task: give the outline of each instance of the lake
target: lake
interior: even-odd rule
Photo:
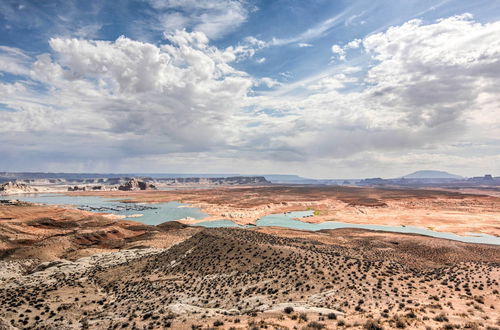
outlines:
[[[23,195],[0,196],[0,199],[17,199],[22,201],[55,205],[67,205],[78,209],[95,212],[110,213],[125,216],[125,219],[137,221],[152,225],[157,225],[163,222],[177,220],[188,217],[196,219],[202,219],[209,215],[202,212],[197,208],[191,207],[188,205],[177,202],[171,202],[154,204],[140,203],[124,203],[117,200],[94,196],[69,196],[61,194],[27,194]],[[139,217],[133,216],[143,214]]]
[[[136,221],[151,225],[157,225],[164,222],[178,220],[189,217],[196,219],[202,219],[208,216],[197,208],[178,202],[171,202],[154,204],[138,203],[124,203],[117,200],[94,196],[68,196],[61,194],[27,194],[23,195],[0,196],[0,199],[17,199],[28,202],[56,205],[67,205],[83,210],[116,214],[125,216],[125,219]],[[500,245],[500,237],[484,234],[478,234],[470,233],[470,236],[463,236],[451,233],[433,231],[428,229],[410,226],[393,226],[362,224],[355,224],[331,221],[316,224],[303,222],[295,219],[312,215],[314,211],[300,211],[294,212],[275,214],[262,217],[256,222],[256,226],[276,226],[302,230],[316,231],[324,229],[354,228],[404,233],[410,233],[471,243],[478,243]],[[221,220],[201,222],[195,225],[213,228],[222,227],[237,227],[242,228],[254,226],[241,226],[222,218]]]

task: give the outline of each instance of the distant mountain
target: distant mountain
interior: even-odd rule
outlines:
[[[282,184],[315,184],[319,182],[318,180],[307,178],[301,177],[297,175],[293,175],[271,174],[265,174],[261,176],[263,176],[269,181],[273,183]]]
[[[444,171],[426,170],[420,170],[422,171],[417,171],[407,175],[403,176],[403,178],[410,179],[463,179],[463,177],[458,175],[452,174]]]
[[[168,178],[224,178],[229,177],[246,176],[248,175],[243,175],[236,173],[213,173],[209,174],[205,173],[134,173],[128,175],[132,176],[139,177],[150,177],[155,179]]]
[[[67,173],[63,172],[59,173],[31,172],[0,172],[0,180],[8,181],[16,179],[65,179],[69,180],[84,179],[107,178],[134,177],[145,177],[157,179],[168,178],[221,178],[242,176],[239,174],[206,174],[184,173]]]

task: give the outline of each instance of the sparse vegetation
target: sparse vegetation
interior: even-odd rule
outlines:
[[[114,220],[90,218],[83,221],[67,216],[76,226],[53,226],[62,219],[55,217],[29,223],[39,230],[71,230],[68,240],[64,233],[50,239],[75,248],[65,255],[77,255],[79,250],[122,249],[130,256],[109,265],[97,262],[78,273],[75,265],[68,265],[59,261],[38,265],[38,261],[24,266],[25,282],[0,282],[0,297],[0,318],[17,328],[33,328],[37,323],[59,328],[68,324],[83,328],[137,329],[178,328],[181,323],[193,329],[218,328],[236,328],[265,329],[278,328],[283,324],[292,324],[299,329],[313,329],[353,327],[368,329],[429,327],[450,329],[461,327],[470,329],[499,327],[494,316],[499,298],[499,260],[492,260],[498,253],[498,248],[457,243],[452,247],[439,240],[395,234],[388,238],[381,233],[346,230],[339,232],[308,233],[262,228],[247,230],[226,228],[212,229],[182,227],[157,229],[150,226],[116,227]],[[171,240],[170,249],[148,254],[135,256],[136,252],[146,251],[149,244],[161,244],[166,240]],[[86,223],[105,221],[106,226],[96,225],[97,231],[90,230]],[[457,315],[468,321],[455,325]],[[109,242],[110,235],[127,237]],[[266,313],[266,309],[271,309],[280,306],[275,314]]]

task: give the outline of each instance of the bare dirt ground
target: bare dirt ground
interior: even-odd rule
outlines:
[[[182,222],[191,224],[202,221],[227,219],[239,224],[254,224],[261,217],[269,214],[310,209],[315,211],[313,216],[298,220],[314,223],[330,221],[364,224],[422,227],[437,231],[451,232],[463,235],[467,233],[482,233],[500,236],[500,197],[483,194],[439,190],[382,188],[367,188],[324,186],[266,186],[264,187],[249,187],[137,192],[76,193],[80,195],[96,195],[123,199],[136,202],[156,202],[179,201],[188,203],[201,208],[210,217],[200,220],[186,220]]]

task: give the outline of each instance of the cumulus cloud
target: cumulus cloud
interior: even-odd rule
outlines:
[[[311,168],[362,168],[367,161],[373,168],[391,163],[406,167],[414,163],[431,165],[427,159],[433,155],[437,165],[450,160],[465,167],[484,158],[487,164],[494,164],[500,143],[500,98],[497,91],[500,80],[500,22],[478,23],[469,15],[461,15],[429,23],[413,20],[378,33],[331,48],[334,53],[346,60],[330,66],[316,76],[285,84],[270,78],[256,78],[235,68],[239,60],[252,56],[266,44],[251,36],[238,45],[221,49],[214,47],[205,33],[182,30],[165,33],[166,43],[159,45],[121,37],[114,41],[99,41],[58,37],[50,40],[51,53],[32,57],[16,49],[0,48],[0,71],[24,76],[24,80],[0,84],[2,102],[17,112],[0,111],[2,141],[0,165],[6,168],[17,159],[14,150],[42,163],[51,164],[51,159],[68,159],[80,164],[91,158],[94,162],[125,161],[137,164],[141,158],[161,160],[162,165],[170,157],[176,157],[173,162],[201,155],[221,164],[246,164],[248,172],[260,164],[291,164],[286,168],[314,163]],[[349,58],[355,52],[369,58],[364,65]],[[265,84],[270,90],[256,92],[252,87]],[[2,66],[2,57],[7,61],[18,66]],[[177,2],[167,1],[159,4],[174,6]]]
[[[336,45],[332,45],[331,50],[333,54],[337,55],[340,60],[345,60],[346,58],[345,54],[345,50],[340,46],[335,44]]]
[[[500,31],[500,22],[485,24],[475,23],[468,14],[441,20],[434,24],[424,25],[422,21],[412,20],[398,27],[392,27],[388,31],[367,37],[363,42],[364,47],[379,63],[368,72],[367,82],[377,85],[369,91],[373,97],[387,103],[397,105],[404,114],[408,122],[413,125],[424,124],[430,126],[457,120],[466,112],[478,107],[478,97],[483,93],[491,93],[499,82],[500,66],[500,41],[496,36]]]
[[[360,39],[355,39],[351,41],[344,47],[347,49],[354,49],[359,48],[362,42],[362,40]]]
[[[227,127],[231,122],[231,117],[245,98],[253,82],[248,75],[229,66],[235,58],[233,54],[208,45],[206,36],[200,32],[190,33],[179,31],[169,36],[170,44],[158,46],[121,37],[114,42],[56,38],[50,39],[50,45],[54,52],[54,58],[47,54],[39,56],[33,66],[30,76],[33,80],[47,85],[50,89],[50,95],[42,97],[33,91],[14,96],[15,86],[11,85],[0,89],[0,93],[11,95],[11,104],[18,112],[7,114],[0,112],[3,133],[15,129],[17,136],[29,136],[38,130],[45,135],[55,134],[69,137],[60,142],[48,136],[36,142],[41,150],[57,149],[62,153],[70,153],[91,158],[108,157],[130,153],[134,155],[158,153],[200,151],[224,147],[230,138]],[[99,146],[94,149],[67,150],[68,142],[78,138],[84,132],[96,137]],[[108,153],[107,149],[114,149],[114,153]],[[27,107],[24,100],[31,100]],[[49,104],[40,104],[45,101]]]
[[[336,55],[339,60],[345,61],[347,57],[347,52],[352,49],[356,49],[360,47],[362,43],[362,39],[354,39],[346,44],[345,46],[341,46],[336,44],[332,45],[331,48],[332,53]]]
[[[440,148],[443,154],[443,144],[459,141],[483,141],[490,146],[497,145],[500,141],[492,136],[500,136],[500,113],[494,104],[498,104],[500,98],[494,88],[500,84],[500,41],[496,37],[500,32],[500,22],[483,24],[475,22],[469,14],[440,20],[429,24],[414,20],[360,40],[354,40],[343,47],[336,45],[332,46],[332,52],[343,57],[347,48],[359,48],[373,59],[374,64],[363,69],[365,73],[362,77],[358,67],[337,68],[342,73],[320,74],[318,78],[295,82],[292,89],[284,85],[285,94],[281,91],[263,96],[256,102],[264,109],[274,108],[288,114],[289,121],[273,118],[271,113],[261,120],[273,121],[275,125],[268,139],[275,142],[279,138],[280,146],[291,157],[314,158],[339,157],[345,160],[367,152],[402,152]],[[478,132],[488,126],[488,140]],[[464,147],[463,154],[469,154],[476,147]],[[304,87],[311,92],[304,95]],[[482,152],[492,152],[491,148]]]

